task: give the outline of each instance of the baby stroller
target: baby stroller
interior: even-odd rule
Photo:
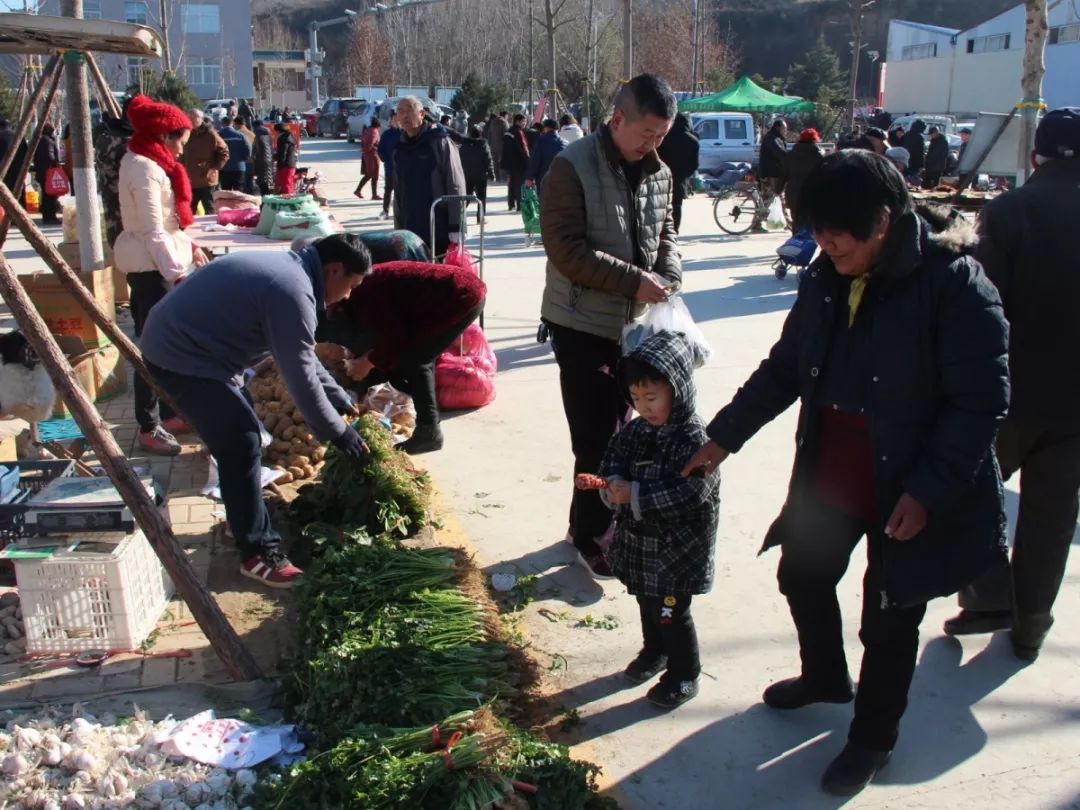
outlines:
[[[792,267],[797,267],[800,276],[814,259],[818,246],[808,228],[802,228],[797,231],[776,250],[778,258],[773,265],[774,273],[777,279],[784,279]]]

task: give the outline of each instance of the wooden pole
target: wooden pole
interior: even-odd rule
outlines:
[[[0,292],[24,335],[37,353],[88,442],[155,551],[199,626],[233,678],[248,680],[262,677],[257,663],[195,572],[167,522],[159,512],[86,393],[78,384],[69,364],[5,258],[0,253]]]
[[[83,272],[104,269],[104,253],[100,227],[101,213],[93,157],[86,60],[81,52],[67,51],[63,57],[66,79],[66,99],[70,131],[71,157],[74,191],[79,207],[79,244],[81,267]],[[83,16],[83,0],[61,0],[61,11],[64,16],[80,20]]]
[[[12,147],[7,153],[0,164],[0,177],[5,177],[14,161],[18,145],[25,137],[35,110],[45,91],[45,87],[53,80],[53,74],[59,72],[59,59],[54,55],[48,63],[30,98],[29,104],[22,113],[12,140]],[[42,116],[42,121],[46,118],[47,114]],[[32,150],[27,154],[33,154]]]
[[[182,410],[175,403],[172,397],[159,386],[146,367],[139,350],[102,308],[49,240],[33,223],[31,219],[4,184],[0,183],[0,205],[4,209],[7,220],[12,221],[39,255],[52,270],[67,290],[98,327],[102,329],[137,372],[145,379],[161,400],[167,403],[177,415],[182,415]]]
[[[108,110],[111,116],[118,119],[122,116],[121,109],[101,71],[94,56],[91,52],[83,52],[91,75],[98,89],[102,104],[102,110]]]
[[[43,129],[48,120],[62,74],[61,67],[57,65],[51,79],[49,89],[42,107],[43,112],[35,130],[35,134],[30,143],[16,177],[16,181],[13,185],[14,188],[23,188],[35,154],[43,134]],[[5,244],[11,221],[10,217],[5,217],[0,226],[0,249]],[[0,177],[6,176],[6,162],[3,172]],[[9,157],[13,155],[15,150],[11,150]]]

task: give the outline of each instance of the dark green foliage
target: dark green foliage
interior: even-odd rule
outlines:
[[[172,104],[187,112],[193,109],[203,107],[200,99],[190,88],[184,77],[174,72],[170,71],[159,73],[147,67],[140,72],[140,81],[130,84],[126,91],[130,95],[142,93],[156,100]]]

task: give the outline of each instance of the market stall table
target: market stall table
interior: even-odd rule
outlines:
[[[187,231],[189,235],[198,246],[212,251],[215,255],[228,253],[232,250],[267,249],[287,249],[289,245],[288,241],[278,240],[256,234],[252,228],[237,228],[233,230],[204,230],[207,225],[217,226],[216,215],[203,215],[194,217],[194,222]],[[335,231],[339,232],[343,230],[341,225],[331,213],[329,219]]]

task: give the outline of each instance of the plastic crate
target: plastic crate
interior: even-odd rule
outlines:
[[[31,461],[22,460],[18,462],[19,471],[18,494],[12,503],[0,504],[0,549],[23,536],[24,517],[28,508],[27,501],[31,495],[39,491],[48,483],[54,479],[73,475],[76,463],[72,460],[53,460]]]
[[[111,552],[58,552],[45,560],[14,560],[29,653],[67,653],[95,649],[122,651],[137,649],[154,629],[173,592],[172,583],[143,533],[139,531],[124,537]]]

